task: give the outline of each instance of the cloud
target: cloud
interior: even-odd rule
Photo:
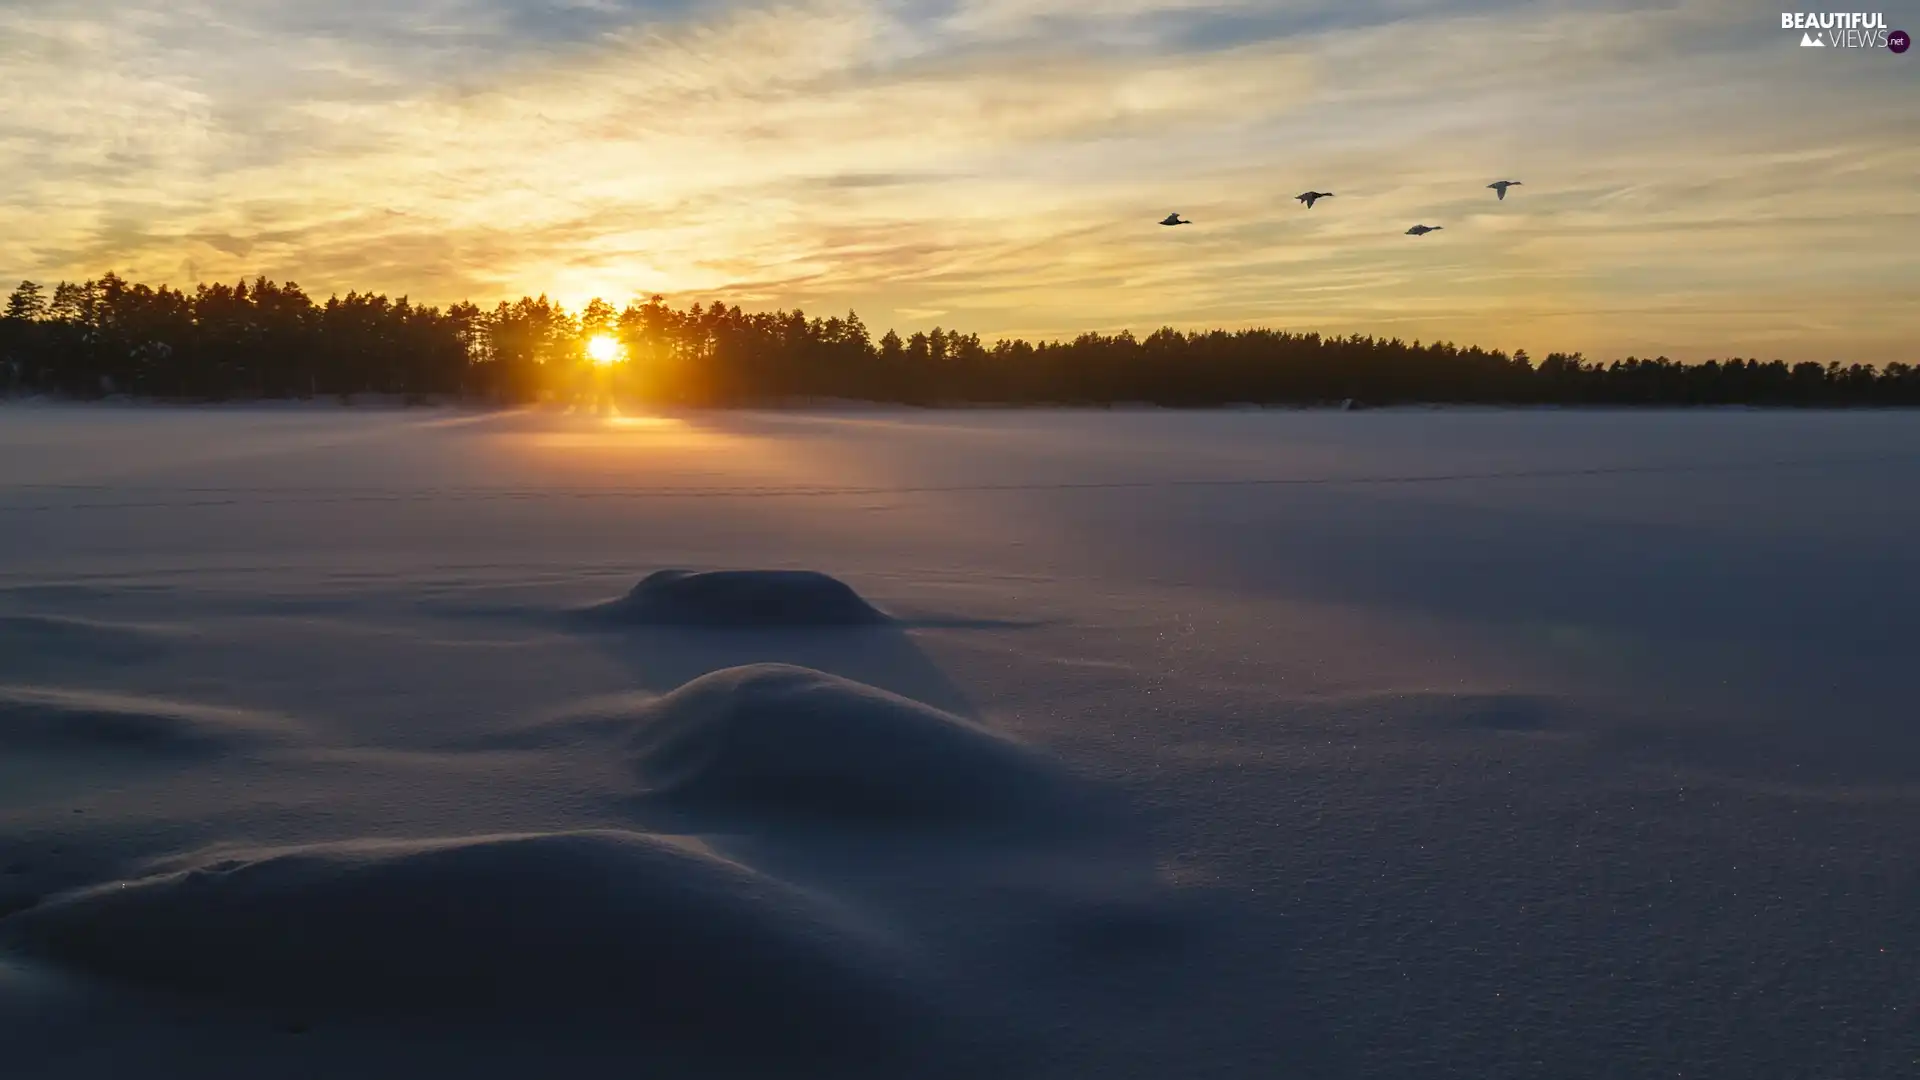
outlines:
[[[1908,236],[1920,209],[1912,184],[1920,153],[1897,137],[1912,81],[1881,55],[1800,53],[1763,18],[1727,0],[1653,4],[1272,3],[1267,0],[963,0],[959,3],[828,0],[797,5],[457,0],[411,5],[206,1],[190,6],[28,1],[0,10],[0,71],[21,93],[0,121],[0,271],[37,277],[272,273],[318,289],[377,288],[437,301],[548,291],[569,302],[649,293],[862,311],[877,323],[934,313],[983,334],[1256,323],[1583,350],[1895,359],[1906,347],[1887,302],[1920,286]],[[1527,181],[1501,204],[1483,186],[1501,174]],[[1306,186],[1339,193],[1309,212],[1290,200]],[[1448,228],[1418,242],[1401,234],[1416,219]],[[1151,225],[1171,209],[1197,222],[1177,231]]]

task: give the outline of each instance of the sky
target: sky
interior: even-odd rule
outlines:
[[[873,327],[957,327],[986,337],[1252,325],[1615,356],[1916,362],[1920,303],[1920,51],[1802,47],[1775,7],[1730,0],[1308,0],[329,0],[0,0],[0,275],[49,282],[108,272],[157,284],[268,275],[321,294],[368,288],[435,303],[546,293],[570,305],[648,295],[832,314],[856,308]],[[1884,11],[1888,27],[1920,32],[1920,0]],[[1336,193],[1309,211],[1292,199],[1309,188]],[[1503,203],[1484,186],[1497,178],[1523,181]],[[1155,225],[1176,210],[1193,225]]]

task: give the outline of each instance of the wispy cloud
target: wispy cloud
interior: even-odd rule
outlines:
[[[987,333],[1258,323],[1614,353],[1896,359],[1908,349],[1897,300],[1920,291],[1920,259],[1905,239],[1920,220],[1920,151],[1902,135],[1918,68],[1887,52],[1799,52],[1767,14],[1727,0],[1651,4],[1273,3],[1268,0],[826,0],[798,5],[607,0],[153,4],[29,0],[0,9],[0,72],[17,92],[0,118],[0,271],[48,278],[119,271],[153,279],[266,272],[322,289],[370,286],[438,300],[550,291],[569,301],[652,292],[866,312],[873,321],[938,319]],[[1338,193],[1310,212],[1290,200],[1307,186]],[[1527,182],[1502,204],[1483,185],[1505,175]],[[1172,208],[1197,222],[1179,230],[1151,224]],[[1419,241],[1401,234],[1415,220],[1448,227]]]

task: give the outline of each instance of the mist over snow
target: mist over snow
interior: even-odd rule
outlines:
[[[1111,1077],[1910,1077],[1919,1058],[1920,734],[1914,707],[1920,577],[1920,429],[1901,411],[1583,410],[740,412],[607,419],[530,412],[15,406],[0,410],[0,1074],[34,1080],[177,1076]],[[1053,13],[971,8],[981,34]]]

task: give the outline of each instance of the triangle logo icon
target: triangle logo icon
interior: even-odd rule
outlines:
[[[1803,33],[1803,39],[1801,43],[1801,47],[1824,47],[1824,41],[1813,37],[1810,33]]]

